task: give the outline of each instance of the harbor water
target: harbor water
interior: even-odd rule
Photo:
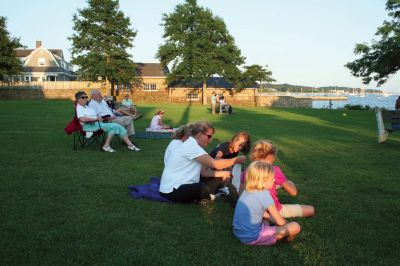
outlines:
[[[313,101],[312,108],[324,108],[339,109],[344,108],[345,104],[356,105],[360,105],[364,106],[368,105],[372,108],[376,107],[385,108],[389,110],[394,110],[396,101],[399,95],[392,95],[386,96],[379,94],[366,94],[361,96],[357,96],[349,95],[347,100],[343,101],[336,101],[332,100],[331,102],[328,100],[321,101],[319,100]]]

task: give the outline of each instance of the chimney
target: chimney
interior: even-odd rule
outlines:
[[[42,42],[40,41],[36,41],[36,48],[38,48],[42,46]]]

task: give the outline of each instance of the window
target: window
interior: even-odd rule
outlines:
[[[142,90],[147,91],[157,91],[157,84],[151,83],[152,84],[146,83],[144,85],[144,89]]]
[[[45,58],[39,58],[38,61],[39,66],[45,66]]]
[[[186,100],[191,101],[195,101],[199,100],[199,94],[197,93],[190,93],[186,94]]]

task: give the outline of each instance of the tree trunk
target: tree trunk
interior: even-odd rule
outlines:
[[[202,101],[203,105],[207,105],[207,100],[206,89],[207,87],[206,80],[203,81],[202,96]]]
[[[115,89],[115,83],[116,82],[112,81],[110,83],[110,96],[113,97],[114,101],[115,100],[117,95],[116,96]]]

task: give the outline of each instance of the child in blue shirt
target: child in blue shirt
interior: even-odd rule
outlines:
[[[243,244],[252,245],[273,245],[278,240],[285,238],[289,241],[295,238],[300,231],[300,227],[298,223],[294,222],[287,223],[280,215],[268,190],[274,185],[274,174],[273,167],[269,164],[259,161],[255,161],[250,164],[246,177],[245,188],[238,201],[235,210],[233,222],[233,233]],[[271,226],[265,219],[275,222],[276,226]]]

